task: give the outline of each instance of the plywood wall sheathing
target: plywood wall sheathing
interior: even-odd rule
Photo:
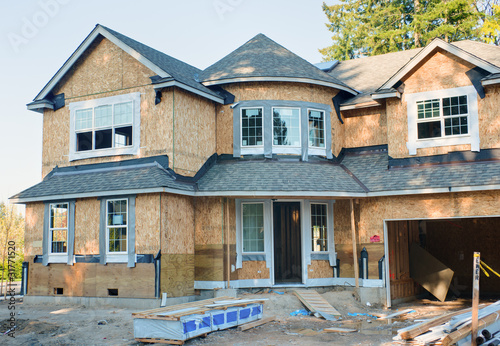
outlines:
[[[342,112],[344,123],[344,141],[343,143],[345,148],[352,148],[387,144],[387,120],[386,111],[384,106],[380,106]]]
[[[194,254],[162,254],[161,263],[161,292],[166,292],[168,297],[178,297],[194,295],[195,294],[194,287],[194,282],[195,274],[194,267],[195,263]]]
[[[89,198],[87,199],[78,199],[75,204],[75,242],[74,253],[81,255],[99,255],[99,249],[100,215],[100,201],[95,198]]]
[[[494,148],[500,148],[500,118],[498,115],[498,111],[500,108],[500,86],[496,85],[497,86],[489,86],[485,87],[485,92],[486,94],[484,99],[479,99],[478,105],[479,117],[479,123],[480,145],[481,149]]]
[[[63,288],[63,296],[69,296],[108,297],[108,288],[118,289],[118,297],[127,298],[154,298],[155,277],[154,270],[154,264],[137,263],[135,268],[127,268],[126,264],[111,264],[103,265],[96,263],[77,263],[72,266],[64,264],[51,264],[47,266],[30,261],[29,268],[28,295],[33,295],[54,296],[54,288]]]
[[[333,276],[333,269],[330,265],[330,262],[327,260],[312,260],[310,265],[308,267],[308,271],[307,269],[309,279],[324,278],[332,278]]]
[[[209,245],[195,245],[195,281],[225,281],[224,271],[225,273],[224,264],[224,250],[222,244],[213,244]]]
[[[237,270],[238,274],[238,280],[255,279],[270,279],[270,273],[269,268],[266,267],[266,261],[243,261],[242,264],[242,268]]]
[[[137,195],[136,202],[136,207],[135,218],[136,222],[135,226],[136,238],[136,253],[143,254],[157,254],[160,249],[160,194],[144,194],[142,195]]]
[[[193,197],[170,194],[168,194],[166,199],[167,201],[166,220],[166,229],[163,230],[162,245],[162,254],[194,254],[194,199]]]
[[[25,214],[25,222],[24,245],[24,254],[25,258],[29,256],[42,255],[43,253],[42,247],[43,233],[44,203],[30,203],[26,205]]]
[[[332,98],[339,92],[335,89],[316,85],[301,83],[277,82],[250,82],[246,83],[240,83],[228,84],[223,86],[227,91],[235,95],[235,102],[250,100],[281,100],[300,101],[320,103],[332,106],[331,120],[332,118],[332,150],[334,155],[338,155],[342,147],[342,128],[333,109]],[[233,136],[232,132],[233,116],[233,111],[228,105],[224,106],[217,106],[217,154],[232,154]]]

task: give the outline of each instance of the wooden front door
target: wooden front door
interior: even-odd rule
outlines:
[[[274,270],[276,283],[302,283],[301,236],[300,202],[277,202],[273,204],[274,222]]]

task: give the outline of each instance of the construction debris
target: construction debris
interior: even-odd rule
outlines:
[[[342,333],[350,333],[359,331],[357,329],[353,329],[337,327],[332,327],[330,328],[325,328],[324,331],[330,333],[337,333],[335,332]]]
[[[472,309],[469,308],[446,314],[410,327],[398,330],[398,335],[393,339],[396,341],[405,341],[404,344],[408,344],[408,340],[415,345],[441,345],[445,346],[452,345],[462,346],[471,344],[471,339]],[[500,301],[486,306],[482,305],[479,310],[479,322],[478,326],[480,333],[476,340],[478,345],[497,345],[494,340],[496,336],[500,337]]]
[[[150,343],[167,343],[181,345],[187,340],[196,337],[205,335],[212,332],[242,325],[262,319],[263,311],[263,304],[266,299],[240,299],[228,297],[221,297],[165,307],[131,314],[134,320],[134,337],[136,341]],[[248,328],[253,328],[255,325]]]
[[[314,290],[295,290],[294,293],[304,305],[308,309],[313,313],[318,313],[322,317],[328,320],[334,320],[342,315],[322,297]]]
[[[271,322],[276,320],[276,317],[274,316],[265,318],[252,322],[241,325],[236,328],[240,331],[244,331],[257,327],[266,323]]]

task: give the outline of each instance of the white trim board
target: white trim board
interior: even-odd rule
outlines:
[[[209,81],[201,83],[206,86],[226,84],[244,82],[286,82],[305,83],[330,87],[334,88],[348,92],[353,95],[359,94],[355,90],[337,83],[318,80],[313,79],[309,78],[291,77],[238,77],[240,78],[219,79],[221,80]]]
[[[406,64],[378,89],[387,89],[392,87],[408,74],[412,70],[429,55],[433,53],[438,47],[470,63],[483,69],[491,73],[500,73],[500,68],[465,51],[441,39],[436,38],[418,53]]]
[[[485,86],[491,85],[495,85],[500,83],[500,77],[498,78],[496,78],[482,81],[482,85]]]
[[[158,90],[163,88],[174,87],[179,87],[179,88],[193,93],[211,100],[220,104],[224,104],[224,99],[215,96],[192,87],[182,83],[175,80],[170,81],[156,84],[153,85],[155,90]]]
[[[167,77],[171,77],[168,73],[153,63],[138,52],[127,45],[113,35],[103,27],[100,25],[96,25],[92,32],[91,32],[57,72],[34,99],[36,101],[44,99],[84,53],[99,35],[101,35],[109,40],[138,61],[158,75],[163,78]]]

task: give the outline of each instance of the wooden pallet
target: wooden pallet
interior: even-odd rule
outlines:
[[[295,290],[294,293],[298,298],[310,311],[314,313],[319,312],[337,317],[340,317],[341,315],[337,310],[314,290]]]

